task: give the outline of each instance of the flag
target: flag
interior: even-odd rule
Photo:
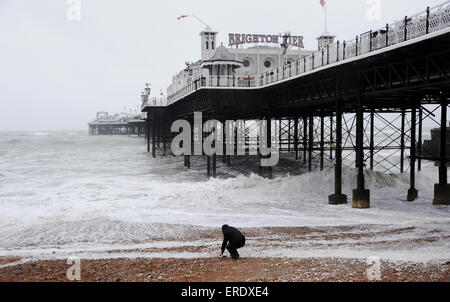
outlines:
[[[322,7],[325,7],[326,3],[326,1],[324,0],[320,0],[320,3]]]
[[[189,17],[188,15],[183,15],[179,17],[178,16],[177,20],[181,20],[181,19]]]

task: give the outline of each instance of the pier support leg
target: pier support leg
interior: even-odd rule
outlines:
[[[323,114],[320,118],[320,126],[321,130],[320,131],[321,135],[320,140],[320,171],[323,171],[324,167],[324,117]]]
[[[298,148],[298,118],[295,118],[294,123],[294,142],[295,160],[297,161],[299,159]]]
[[[308,134],[307,130],[307,126],[308,120],[306,116],[304,117],[303,118],[303,163],[306,164],[307,160],[307,134]]]
[[[194,136],[195,132],[194,125],[193,121],[189,121],[190,125],[191,136],[191,140],[190,140],[189,144],[191,144],[191,154],[188,154],[186,160],[186,165],[187,169],[190,169],[191,167],[191,157],[194,153]]]
[[[153,114],[152,123],[152,131],[151,129],[152,135],[152,157],[155,158],[156,158],[156,131],[157,133],[156,124],[157,124],[155,118],[155,114]]]
[[[258,159],[259,163],[258,170],[258,175],[261,177],[263,177],[263,168],[261,164],[262,155],[261,154],[259,150],[259,147],[258,150]]]
[[[405,109],[402,109],[401,118],[401,138],[400,147],[401,151],[400,156],[400,173],[404,173],[404,162],[405,144],[405,117],[406,117],[405,113]]]
[[[242,128],[244,139],[244,147],[243,145],[245,152],[245,157],[248,157],[250,155],[249,150],[249,133],[248,135],[246,125],[246,121],[244,118],[243,125],[243,130]]]
[[[434,189],[434,194],[433,205],[450,205],[450,185],[448,184],[447,177],[446,153],[447,137],[447,107],[448,103],[447,96],[443,96],[441,100],[441,121],[440,154],[439,181],[439,184],[435,184]]]
[[[148,117],[146,120],[146,136],[147,148],[147,152],[150,153],[150,136],[151,138],[150,133],[150,120]]]
[[[162,140],[163,148],[163,152],[162,156],[165,156],[167,151],[167,148],[166,143],[168,138],[167,133],[168,128],[168,124],[166,120],[163,120],[162,125],[163,129],[161,131]]]
[[[158,148],[161,152],[161,143],[162,131],[161,127],[162,129],[162,123],[161,119],[158,119],[157,122],[157,139],[156,137],[157,145]]]
[[[238,154],[238,146],[239,142],[238,137],[238,130],[239,124],[236,120],[235,126],[237,127],[234,130],[234,139],[233,137],[234,143],[234,155],[237,156]]]
[[[411,138],[410,161],[410,189],[408,190],[407,199],[409,201],[414,201],[418,196],[418,192],[415,187],[415,172],[416,164],[415,166],[416,160],[416,107],[413,107],[411,113]]]
[[[228,167],[231,165],[231,155],[234,155],[235,150],[236,150],[234,145],[233,145],[235,141],[234,138],[235,133],[233,129],[234,127],[234,121],[230,121],[229,123],[225,122],[224,127],[226,143],[226,148],[224,149],[224,153],[226,153],[226,163]]]
[[[289,117],[288,122],[288,153],[292,152],[291,151],[291,120]]]
[[[213,155],[212,156],[212,177],[215,178],[216,178],[216,174],[217,170],[216,168],[217,158],[217,151],[216,149],[217,145],[217,140],[214,140],[213,146],[214,150],[215,150]],[[218,137],[218,133],[217,124],[215,124],[214,129],[214,133],[216,138]]]
[[[271,117],[268,117],[267,120],[267,147],[270,149],[272,146],[272,121]],[[268,178],[271,179],[273,178],[273,170],[272,166],[269,166],[268,169]],[[279,144],[281,145],[281,141]]]
[[[357,136],[356,140],[357,166],[357,188],[353,190],[352,203],[352,207],[361,209],[366,208],[370,208],[370,190],[365,189],[364,170],[364,151],[363,147],[364,141],[364,114],[362,104],[359,104],[357,109],[356,124]]]
[[[334,141],[333,134],[333,116],[331,113],[330,118],[330,161],[334,160],[333,159],[333,147],[332,149],[333,143],[333,139]]]
[[[202,138],[202,152],[204,156],[206,155],[207,167],[206,165],[207,171],[207,177],[210,178],[211,176],[212,169],[211,166],[211,156],[207,155],[205,153],[203,149],[204,147],[204,143],[207,136],[211,134],[211,132],[206,133],[203,131],[204,132],[200,134]],[[208,121],[208,116],[205,114],[203,114],[202,119],[202,124],[206,126],[206,123],[210,123]]]
[[[221,125],[222,131],[222,136],[223,150],[222,161],[225,165],[226,161],[226,140],[228,139],[226,133],[226,122],[227,121],[223,120]]]
[[[209,156],[207,156],[207,177],[209,178],[211,175],[211,157]]]
[[[340,104],[338,102],[336,112],[336,138],[335,157],[336,161],[335,170],[335,194],[329,196],[329,204],[333,205],[346,204],[347,202],[347,196],[342,193],[342,113],[340,108]]]
[[[236,141],[235,140],[236,134],[235,130],[232,129],[235,128],[230,126],[233,124],[226,124],[225,128],[226,130],[226,137],[227,141],[230,146],[233,146],[233,148],[227,148],[227,152],[226,161],[228,167],[232,166],[231,165],[231,156],[236,154],[236,144],[235,146]]]
[[[423,122],[423,110],[421,105],[420,104],[419,113],[419,126],[418,149],[418,171],[421,171],[422,163],[422,158],[421,160],[422,154],[422,140]]]
[[[309,137],[308,156],[308,171],[311,172],[312,170],[313,145],[314,141],[313,142],[314,136],[313,138],[314,132],[313,133],[314,127],[314,116],[312,113],[309,118]]]
[[[373,171],[374,167],[374,143],[375,145],[374,138],[374,115],[375,113],[373,108],[372,107],[370,114],[370,170]]]
[[[280,117],[279,122],[278,137],[279,141],[280,151],[281,153],[283,143],[282,140],[282,128],[283,130],[282,124],[282,120]]]
[[[262,158],[261,149],[262,144],[263,146],[264,139],[262,136],[264,129],[264,121],[260,120],[258,124],[258,138],[257,153],[259,165],[258,166],[258,175],[261,177],[263,177],[263,168],[261,162]]]
[[[216,174],[217,170],[216,166],[217,158],[216,154],[213,154],[212,159],[212,174],[213,178],[216,178],[217,172]]]

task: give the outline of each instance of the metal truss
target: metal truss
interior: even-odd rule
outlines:
[[[409,152],[411,144],[411,139],[410,135],[411,129],[411,110],[401,110],[398,112],[385,112],[373,110],[364,114],[363,128],[364,128],[363,136],[364,164],[368,169],[373,170],[391,173],[406,173],[409,169]],[[343,150],[343,165],[350,167],[354,167],[356,163],[354,159],[356,147],[356,114],[345,114],[343,117],[343,138],[342,142]]]

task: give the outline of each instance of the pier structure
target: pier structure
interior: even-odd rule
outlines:
[[[145,136],[146,131],[145,126],[145,118],[143,118],[144,114],[116,114],[111,116],[106,112],[98,112],[95,120],[89,123],[89,135],[130,135]]]
[[[204,142],[210,132],[217,132],[221,143],[238,140],[244,136],[244,141],[261,140],[261,136],[251,134],[254,121],[266,121],[269,146],[277,139],[280,153],[293,154],[296,161],[302,163],[310,171],[317,168],[324,169],[326,162],[335,168],[335,188],[329,197],[329,203],[334,205],[347,203],[349,192],[342,191],[342,171],[344,162],[355,168],[357,176],[351,198],[353,208],[370,208],[370,192],[366,187],[365,170],[374,170],[405,173],[410,174],[410,189],[405,194],[405,200],[414,201],[420,193],[415,186],[416,172],[421,170],[423,160],[432,160],[439,163],[439,177],[435,189],[433,203],[437,205],[450,205],[450,188],[447,175],[448,152],[447,129],[450,92],[450,39],[450,1],[379,29],[359,34],[352,41],[340,41],[322,46],[317,52],[276,69],[237,80],[233,70],[238,64],[231,61],[223,50],[216,72],[208,63],[209,73],[188,80],[185,85],[169,95],[166,104],[143,103],[142,111],[146,113],[148,151],[156,158],[158,149],[164,155],[169,145],[180,129],[170,129],[174,121],[183,120],[192,130],[189,143],[193,149]],[[440,113],[440,119],[436,121],[440,129],[439,153],[432,156],[423,154],[423,122],[428,118],[434,119],[436,111]],[[204,152],[196,155],[205,157],[207,162],[207,175],[215,178],[218,153],[208,154]],[[237,150],[224,147],[223,162],[229,165]],[[260,175],[272,177],[272,167],[259,166]],[[215,121],[215,128],[207,133],[202,130],[210,119]],[[227,131],[226,121],[234,121],[237,127],[233,132]],[[183,154],[185,166],[189,169],[191,153]],[[200,127],[195,122],[195,112],[202,113]],[[251,150],[246,148],[243,154],[248,155]],[[263,158],[259,149],[256,156]]]

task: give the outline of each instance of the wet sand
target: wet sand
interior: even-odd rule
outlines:
[[[411,250],[415,253],[417,249],[426,246],[430,253],[449,241],[448,233],[435,230],[428,232],[413,227],[375,226],[340,226],[342,227],[298,228],[248,228],[242,230],[247,238],[247,245],[240,251],[242,258],[237,260],[219,256],[221,234],[218,230],[200,229],[190,232],[191,236],[185,236],[181,242],[179,238],[172,238],[168,241],[174,244],[157,246],[122,249],[114,249],[102,252],[105,256],[81,258],[81,282],[226,282],[231,281],[254,282],[266,281],[301,282],[365,282],[369,281],[408,282],[450,282],[450,257],[444,257],[449,254],[444,251],[443,260],[425,261],[381,261],[381,272],[379,280],[369,280],[367,273],[371,268],[366,259],[360,258],[330,256],[324,257],[319,255],[301,257],[304,251],[333,251],[337,249],[354,250],[362,249],[370,251],[386,251],[403,255],[404,251]],[[45,282],[67,282],[66,273],[70,266],[62,255],[55,254],[56,259],[38,260],[16,257],[0,258],[0,282],[20,281]],[[282,250],[285,254],[294,256],[268,256],[273,251],[277,252]],[[158,241],[152,238],[153,243]]]
[[[236,260],[228,258],[209,258],[205,259],[125,259],[81,260],[81,282],[88,282],[230,282],[234,281],[251,282],[277,281],[288,282],[360,282],[375,281],[368,279],[367,272],[368,264],[364,261],[357,260],[321,258],[307,259],[251,258]],[[381,281],[394,282],[450,282],[450,263],[432,264],[396,264],[382,261]],[[0,282],[67,282],[66,271],[69,267],[64,260],[58,261],[40,261],[3,268],[0,273]]]

